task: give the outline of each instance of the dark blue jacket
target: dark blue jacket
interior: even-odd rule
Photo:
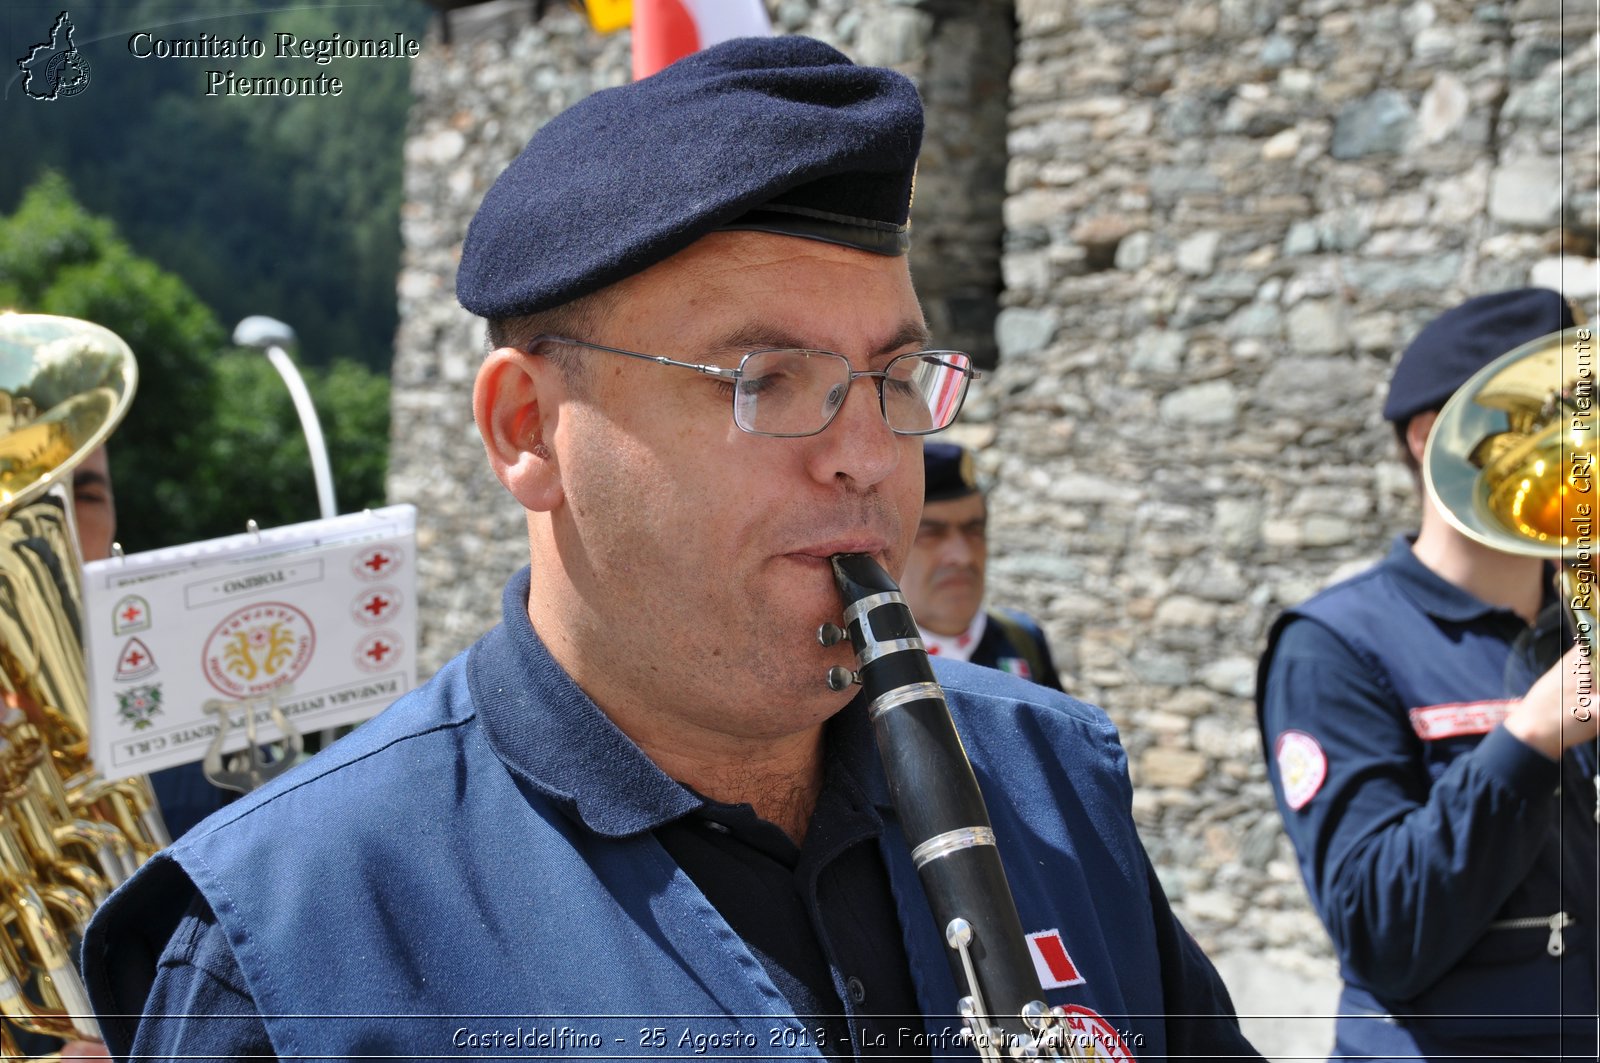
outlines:
[[[1335,1055],[1438,1059],[1457,1053],[1595,1056],[1596,798],[1589,750],[1571,751],[1558,765],[1513,737],[1498,723],[1540,670],[1524,651],[1534,634],[1517,615],[1487,605],[1426,569],[1401,539],[1382,563],[1288,612],[1274,626],[1260,672],[1258,707],[1271,780],[1311,898],[1331,936],[1344,978]]]
[[[1018,611],[1007,609],[998,612],[990,610],[984,632],[970,658],[971,663],[1000,669],[1056,690],[1063,688],[1042,629],[1033,619]]]
[[[813,1055],[799,1021],[760,963],[661,846],[651,830],[698,807],[698,798],[662,773],[614,727],[551,658],[526,619],[527,570],[506,589],[506,621],[427,684],[317,758],[216,814],[146,866],[102,907],[86,935],[84,969],[112,1049],[213,1055],[266,1046],[247,1035],[219,1044],[231,1020],[183,1019],[182,1013],[213,1014],[220,984],[278,1055],[453,1057],[469,1049],[513,1047],[563,1057]],[[956,663],[938,669],[987,799],[1026,931],[1058,931],[1078,978],[1047,999],[1075,1006],[1079,1031],[1111,1031],[1139,1059],[1183,1054],[1257,1057],[1240,1035],[1219,977],[1172,914],[1133,826],[1124,753],[1100,711],[992,670]],[[860,704],[847,708],[829,751],[849,762],[882,818],[881,849],[930,1045],[936,1056],[969,1054],[955,1045],[957,986],[894,815]],[[191,904],[198,893],[215,916],[196,921]],[[170,1015],[137,1020],[147,1006]]]

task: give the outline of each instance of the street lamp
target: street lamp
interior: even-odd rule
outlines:
[[[239,322],[233,333],[233,343],[238,346],[262,349],[283,380],[290,393],[299,417],[310,455],[322,518],[327,519],[337,515],[330,464],[319,420],[307,388],[297,368],[284,349],[296,343],[296,334],[290,325],[266,316],[252,315]]]

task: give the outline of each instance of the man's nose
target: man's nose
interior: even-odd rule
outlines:
[[[975,550],[966,533],[959,529],[954,529],[945,535],[940,544],[939,554],[941,562],[947,565],[971,566],[975,557]]]
[[[829,480],[837,476],[845,477],[859,486],[870,486],[883,480],[893,472],[900,459],[899,439],[888,426],[883,414],[879,391],[881,377],[859,377],[853,380],[842,406],[831,424],[817,438],[825,444],[819,448],[816,468],[819,475]]]

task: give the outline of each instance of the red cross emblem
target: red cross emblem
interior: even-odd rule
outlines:
[[[122,635],[149,629],[151,625],[149,608],[144,599],[136,595],[129,595],[118,601],[112,614],[113,628],[114,634]]]
[[[400,666],[403,649],[403,644],[398,635],[391,631],[380,631],[367,637],[357,646],[354,659],[356,664],[366,671],[375,672]]]
[[[389,620],[399,611],[403,598],[399,590],[394,587],[385,585],[376,587],[358,594],[352,601],[350,607],[352,618],[363,625],[376,626]]]
[[[128,641],[123,648],[118,660],[115,678],[120,681],[135,679],[155,672],[157,668],[155,661],[147,646],[137,637]]]
[[[369,581],[387,578],[399,567],[402,557],[400,550],[393,545],[383,545],[368,549],[357,555],[352,562],[352,569],[359,578]]]

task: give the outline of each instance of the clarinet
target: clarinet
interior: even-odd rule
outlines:
[[[827,622],[818,631],[819,642],[829,647],[848,637],[858,659],[856,670],[836,666],[828,674],[829,687],[839,692],[859,682],[868,699],[868,710],[892,796],[936,923],[943,929],[956,984],[967,990],[957,1003],[964,1034],[984,1060],[1079,1057],[1065,1024],[1066,1012],[1047,1006],[1004,872],[986,806],[911,613],[894,581],[866,554],[838,554],[829,559],[844,606],[845,629]]]

